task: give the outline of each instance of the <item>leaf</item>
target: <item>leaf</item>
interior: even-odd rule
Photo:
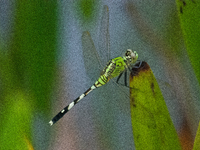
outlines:
[[[32,106],[30,97],[25,96],[25,94],[21,91],[13,91],[13,93],[5,97],[6,102],[7,100],[6,108],[8,109],[4,109],[3,112],[4,116],[3,120],[3,124],[1,124],[1,128],[0,133],[1,133],[0,138],[0,149],[14,149],[18,150],[22,149],[23,150],[28,149],[29,146],[30,148],[31,142],[30,140],[28,145],[26,140],[31,139],[31,121],[33,112],[31,111],[33,110],[31,106]]]
[[[48,130],[43,130],[42,125],[42,120],[47,120],[47,117],[50,113],[50,99],[52,95],[52,89],[54,88],[56,67],[56,57],[57,53],[56,49],[57,5],[57,1],[42,1],[38,0],[34,1],[17,0],[15,3],[16,5],[14,13],[14,25],[12,28],[13,33],[8,47],[0,52],[0,81],[1,85],[0,90],[0,108],[1,112],[0,119],[0,149],[14,149],[18,150],[31,149],[32,143],[34,138],[34,146],[45,149],[44,146],[48,146],[48,142],[42,143],[42,139],[49,140],[45,134]],[[41,113],[44,117],[37,122],[35,121]],[[35,132],[35,129],[40,129],[40,132]],[[39,136],[37,135],[42,135],[43,137]]]
[[[199,150],[200,148],[200,123],[199,121],[199,126],[197,131],[195,139],[194,144],[193,150]]]
[[[200,45],[199,38],[200,40],[200,1],[198,0],[176,0],[177,4],[177,8],[180,20],[181,27],[183,34],[184,40],[189,58],[193,67],[194,71],[199,82],[200,84],[200,71],[199,67],[200,59],[200,53],[199,49]]]
[[[24,1],[17,1],[16,16],[16,22],[14,28],[14,34],[12,43],[11,47],[12,63],[16,75],[15,79],[19,87],[25,88],[29,90],[35,97],[36,101],[36,109],[44,112],[49,115],[50,104],[49,99],[51,95],[55,74],[56,58],[57,53],[56,48],[56,25],[57,21],[56,10],[57,6],[56,2],[44,1],[36,1],[32,2]]]
[[[74,4],[74,9],[77,14],[79,20],[83,22],[81,23],[90,23],[94,20],[96,19],[95,16],[97,11],[97,7],[96,6],[98,3],[98,1],[90,0],[78,0],[73,2]]]
[[[131,102],[130,100],[131,109],[132,125],[135,145],[137,150],[150,150],[159,149],[166,150],[170,149],[177,150],[181,149],[177,134],[172,122],[163,97],[156,80],[149,66],[146,62],[143,62],[140,68],[133,68],[132,73],[130,77],[130,87],[133,87],[130,92],[131,92]]]

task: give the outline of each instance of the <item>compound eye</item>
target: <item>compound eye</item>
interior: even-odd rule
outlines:
[[[131,58],[133,58],[133,60],[136,56],[136,55],[133,51],[131,54]]]
[[[131,49],[127,49],[125,53],[125,56],[130,56],[132,52],[132,50]]]

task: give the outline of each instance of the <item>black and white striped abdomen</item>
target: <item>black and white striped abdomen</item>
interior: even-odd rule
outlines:
[[[93,90],[97,88],[95,85],[95,84],[92,86],[80,96],[77,98],[62,110],[48,123],[51,125],[53,125],[55,123],[65,115],[68,111],[82,99],[86,96]]]

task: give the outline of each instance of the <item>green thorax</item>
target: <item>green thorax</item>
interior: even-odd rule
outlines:
[[[106,66],[103,70],[100,77],[99,78],[95,83],[95,87],[99,87],[107,83],[110,79],[118,76],[126,69],[132,65],[137,61],[138,55],[136,51],[132,52],[132,50],[128,49],[125,54],[125,56],[121,57],[117,57],[113,59],[112,59],[108,62]]]
[[[105,68],[104,68],[102,73],[100,74],[103,75],[107,78],[109,79],[113,78],[117,76],[119,76],[120,73],[124,71],[126,64],[124,61],[124,58],[120,57],[116,57],[116,58],[110,60]]]
[[[124,71],[126,67],[126,63],[125,63],[123,58],[122,57],[118,57],[113,59],[112,58],[112,62],[114,62],[116,66],[115,67],[115,68],[111,74],[110,73],[110,78],[115,78],[113,77],[120,76],[118,75]]]

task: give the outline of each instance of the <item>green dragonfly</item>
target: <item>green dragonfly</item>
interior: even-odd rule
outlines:
[[[135,64],[138,59],[138,53],[135,51],[130,50],[132,49],[127,49],[124,55],[124,56],[111,59],[107,61],[107,64],[102,71],[100,76],[96,82],[86,91],[58,113],[49,123],[51,125],[55,124],[58,120],[62,118],[66,113],[82,99],[90,93],[90,92],[99,87],[106,84],[109,80],[113,78],[118,77],[116,82],[118,83],[118,82],[121,77],[123,73],[125,73],[124,77],[125,86],[127,86],[127,82],[126,78],[127,74],[127,69],[130,69],[129,70],[133,67],[140,67],[141,63],[140,61],[139,66],[135,66]],[[107,60],[109,57],[109,33],[108,28],[109,18],[108,7],[104,6],[103,10],[102,21],[102,26],[100,29],[100,33],[101,35],[102,33],[105,38],[106,39],[102,39],[101,43],[102,49],[100,50],[104,49],[104,53],[106,48],[108,53],[103,55],[107,55]],[[98,60],[101,67],[103,66],[99,56],[96,50],[92,39],[89,32],[85,31],[82,36],[82,43],[83,51],[89,51],[87,50],[92,51],[87,55],[92,55],[91,57],[87,57],[91,59],[88,60],[92,62]],[[86,65],[87,63],[86,61],[85,68],[86,66],[86,70],[92,70],[92,68],[90,68],[90,65]],[[83,56],[86,57],[86,54]]]

